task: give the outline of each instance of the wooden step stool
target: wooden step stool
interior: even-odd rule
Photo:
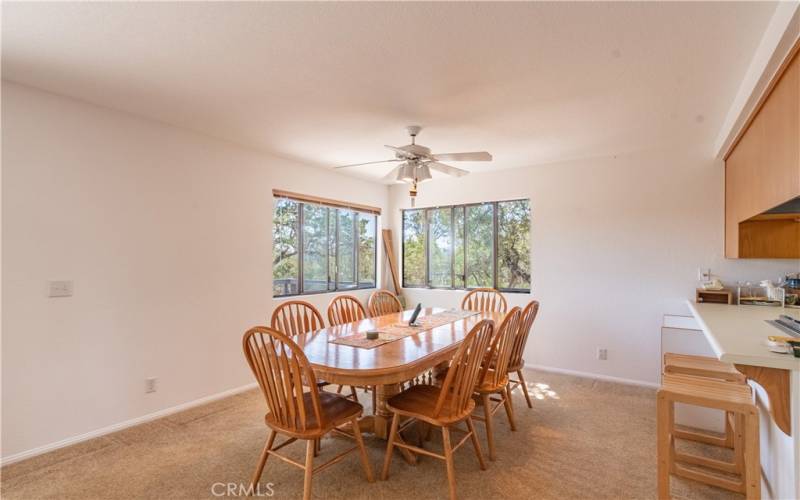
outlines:
[[[723,362],[715,358],[704,356],[669,353],[664,353],[662,374],[681,374],[707,378],[741,384],[746,384],[746,377],[735,368],[732,364]],[[725,437],[721,438],[713,434],[700,431],[675,429],[674,437],[733,449],[734,441],[734,432],[733,428],[734,418],[732,413],[726,411],[725,418]]]
[[[660,499],[670,499],[670,474],[746,494],[747,499],[760,499],[759,414],[752,400],[752,392],[748,385],[677,374],[664,374],[661,388],[657,393],[658,453],[658,494]],[[676,402],[730,412],[734,421],[733,428],[734,462],[728,462],[680,452],[675,449],[675,439],[680,438],[675,431],[674,416],[674,406]],[[713,474],[700,468],[731,474],[731,477]]]

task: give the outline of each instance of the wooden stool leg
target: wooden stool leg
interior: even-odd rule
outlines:
[[[745,466],[746,498],[749,500],[760,500],[761,496],[761,479],[759,431],[759,416],[757,410],[750,410],[745,416],[745,433],[744,456]]]
[[[669,476],[671,467],[670,460],[670,439],[669,412],[669,407],[672,403],[663,394],[659,394],[657,398],[657,444],[658,466],[657,470],[658,484],[658,496],[659,500],[666,500],[670,498],[670,480]]]
[[[734,414],[733,436],[734,462],[737,473],[738,473],[744,477],[745,473],[745,450],[745,441],[744,437],[745,427],[745,415],[741,413]]]
[[[358,398],[357,394],[356,389],[354,386],[350,386],[351,392],[351,399],[356,402],[358,402]]]
[[[251,483],[251,490],[254,490],[260,479],[263,471],[264,467],[269,455],[269,451],[272,447],[277,433],[275,430],[270,430],[270,434],[267,440],[263,449],[255,472],[252,478]]]
[[[734,436],[735,431],[732,424],[735,418],[735,414],[726,410],[724,418],[725,418],[725,446],[729,448],[734,448],[735,434]]]
[[[529,408],[532,408],[532,405],[530,397],[528,391],[527,386],[522,373],[521,369],[516,371],[519,378],[520,384],[521,384],[526,401]]]
[[[501,394],[505,408],[510,427],[512,431],[516,431],[516,427],[514,419],[514,414],[512,402],[511,397],[511,392],[507,385],[503,390]]]
[[[399,422],[399,414],[394,412],[388,440],[385,459],[381,477],[382,481],[388,479],[389,468],[391,463],[394,445],[394,440],[397,433]]]
[[[373,415],[375,415],[377,410],[377,387],[373,385],[372,390],[372,411]]]
[[[449,430],[447,426],[442,426],[443,445],[445,457],[450,497],[451,500],[456,500],[456,488],[454,464]]]
[[[489,455],[490,460],[493,461],[496,459],[494,443],[492,420],[492,414],[490,406],[490,399],[488,394],[483,394],[482,399],[483,403],[486,432]]]
[[[303,496],[304,500],[311,500],[311,493],[313,470],[314,451],[315,447],[314,440],[308,440],[307,444],[304,477],[304,492]]]
[[[468,429],[471,434],[471,439],[481,470],[486,470],[486,466],[484,461],[475,429],[471,416],[468,416],[466,419]]]

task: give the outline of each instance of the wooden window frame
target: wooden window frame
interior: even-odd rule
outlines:
[[[298,216],[296,229],[298,254],[297,293],[285,294],[275,294],[273,285],[273,298],[281,298],[323,294],[328,293],[369,289],[376,289],[378,284],[377,264],[378,260],[379,244],[377,237],[378,231],[378,217],[381,212],[380,208],[338,201],[319,197],[302,195],[280,190],[273,190],[273,199],[284,199],[297,203]],[[304,211],[305,205],[311,205],[324,207],[328,210],[326,215],[327,233],[327,247],[326,265],[328,279],[325,290],[306,291],[304,281],[304,262],[305,258],[304,245]],[[339,287],[339,237],[340,211],[353,212],[353,274],[355,286],[345,287]],[[364,216],[374,217],[373,238],[375,249],[373,253],[373,284],[362,284],[359,273],[359,247],[360,233],[358,221]],[[335,225],[333,229],[335,260],[333,275],[331,277],[330,258],[331,228],[330,220],[331,214],[330,210],[335,210]],[[274,275],[272,279],[274,284]]]

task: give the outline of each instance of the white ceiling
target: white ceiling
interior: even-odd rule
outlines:
[[[382,144],[406,145],[405,124],[425,125],[418,141],[438,152],[489,150],[496,158],[491,164],[455,163],[472,171],[516,167],[662,147],[709,147],[709,152],[776,3],[730,3],[213,3],[2,3],[2,78],[170,123],[322,167],[392,157]],[[354,168],[355,175],[382,177],[391,165]]]

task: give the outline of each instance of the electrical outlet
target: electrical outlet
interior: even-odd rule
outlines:
[[[607,354],[608,356],[607,349],[605,348],[598,348],[597,351],[597,359],[600,360],[607,360]]]
[[[157,378],[147,378],[145,381],[145,392],[148,393],[153,393],[157,391]]]
[[[48,281],[48,297],[69,297],[73,295],[73,281]]]
[[[697,271],[697,280],[701,282],[707,282],[711,280],[711,270],[708,268],[698,268]]]

